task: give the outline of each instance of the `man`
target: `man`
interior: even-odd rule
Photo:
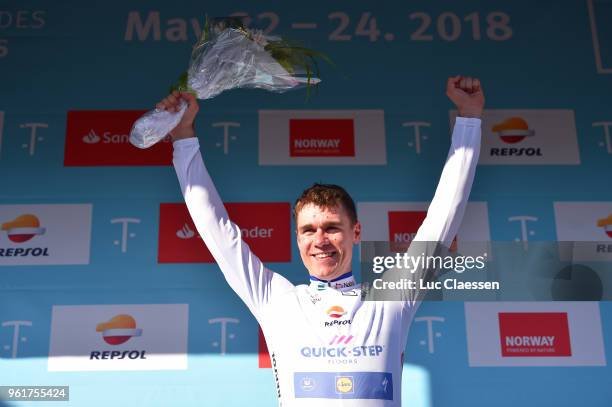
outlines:
[[[295,286],[282,276],[267,269],[242,240],[240,228],[231,222],[202,160],[194,128],[194,119],[199,107],[193,95],[175,92],[160,102],[156,108],[177,111],[181,97],[189,104],[186,114],[171,134],[174,144],[174,164],[186,203],[195,225],[231,287],[247,305],[262,327],[270,353],[280,406],[400,406],[402,361],[409,327],[419,302],[415,300],[397,301],[360,301],[360,290],[351,272],[352,247],[360,242],[361,228],[352,199],[341,187],[316,185],[306,190],[296,203],[294,211],[297,242],[302,260],[310,275],[311,284]],[[447,95],[460,112],[454,127],[450,151],[437,189],[425,219],[414,241],[436,241],[449,246],[458,230],[472,184],[480,147],[480,118],[484,104],[484,96],[478,79],[457,76],[447,79]]]

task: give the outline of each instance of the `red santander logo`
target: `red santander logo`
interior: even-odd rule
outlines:
[[[289,203],[283,202],[258,203],[230,203],[224,204],[231,220],[239,226],[242,238],[262,261],[275,262],[291,262],[291,227],[290,222],[291,216]],[[158,263],[214,263],[215,260],[197,231],[185,204],[181,203],[161,203],[160,208]]]
[[[164,166],[171,165],[172,155],[172,147],[169,139],[165,139],[148,149],[140,149],[132,145],[129,141],[129,134],[133,123],[146,111],[142,110],[93,110],[79,111],[68,111],[67,120],[64,166]]]

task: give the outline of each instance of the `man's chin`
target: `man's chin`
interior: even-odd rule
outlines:
[[[336,269],[331,269],[333,270],[316,270],[318,271],[312,274],[312,275],[317,278],[321,280],[328,281],[332,280],[338,277]]]

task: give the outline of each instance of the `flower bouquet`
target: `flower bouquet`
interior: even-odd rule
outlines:
[[[311,86],[315,86],[320,82],[316,57],[331,62],[325,55],[310,49],[292,44],[278,37],[269,36],[245,28],[240,19],[230,17],[206,21],[200,38],[193,48],[188,69],[179,79],[179,83],[171,89],[183,92],[191,92],[199,99],[209,99],[228,89],[241,88],[259,88],[274,92],[281,92],[305,86],[309,92]],[[138,148],[148,148],[162,139],[179,123],[188,106],[182,99],[178,112],[155,109],[146,113],[135,122],[130,133],[130,142]]]

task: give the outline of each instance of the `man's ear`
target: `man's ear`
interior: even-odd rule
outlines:
[[[353,228],[354,232],[354,242],[352,243],[356,244],[360,243],[361,239],[361,225],[359,221],[357,221]]]

